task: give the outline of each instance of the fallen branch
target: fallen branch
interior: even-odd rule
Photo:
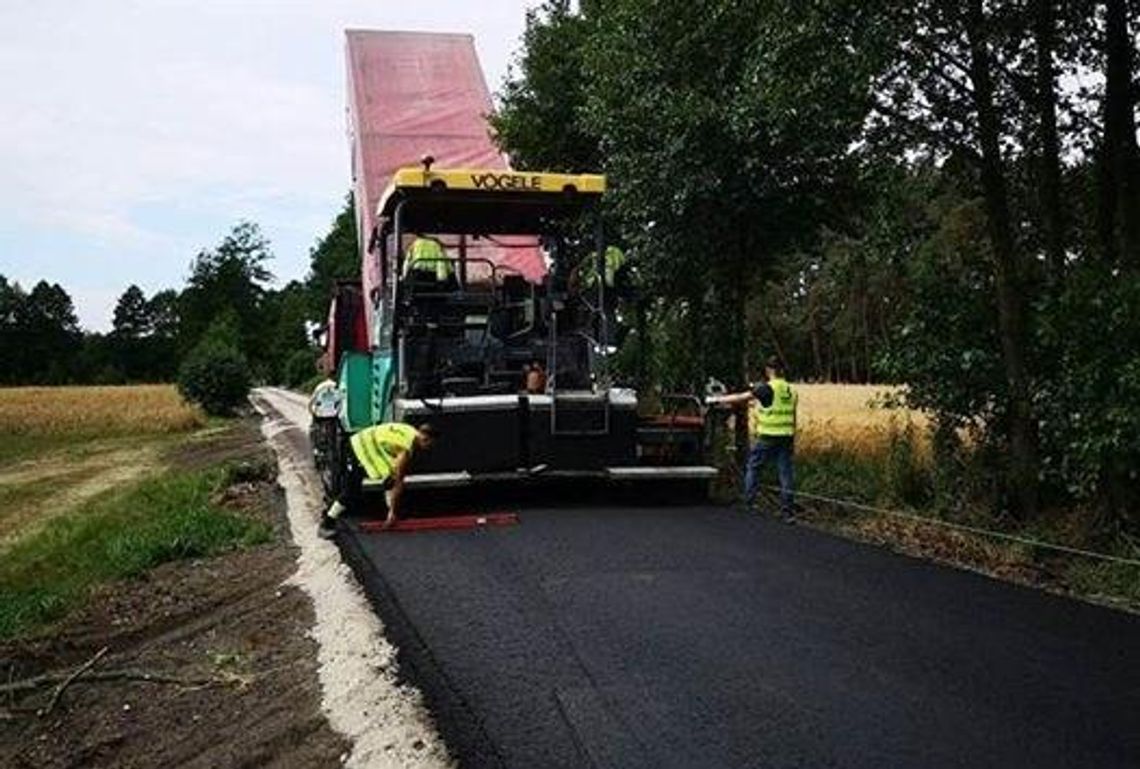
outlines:
[[[130,669],[119,669],[94,672],[84,675],[81,683],[90,683],[123,681],[190,686],[203,686],[227,683],[222,679],[210,677],[206,678],[186,678]],[[45,686],[57,683],[65,679],[65,675],[57,673],[50,673],[15,681],[7,685],[0,685],[0,693],[16,693],[36,690]]]
[[[55,690],[47,706],[39,715],[44,716],[50,715],[57,705],[64,691],[73,683],[97,664],[108,651],[108,647],[104,646],[91,658],[66,678]]]

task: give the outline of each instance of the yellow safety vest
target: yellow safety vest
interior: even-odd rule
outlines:
[[[445,252],[442,246],[437,240],[430,238],[417,238],[411,245],[405,262],[404,275],[406,276],[413,270],[434,271],[436,279],[441,282],[446,281],[454,275],[454,269],[452,261],[446,258]]]
[[[614,246],[608,246],[604,253],[604,271],[605,285],[609,288],[614,287],[617,273],[626,262],[626,255],[622,250]],[[584,284],[589,287],[596,286],[597,280],[597,274],[596,255],[592,253],[586,257],[588,261],[584,268]]]
[[[417,433],[413,426],[403,423],[386,423],[362,429],[352,436],[350,443],[356,458],[369,477],[374,480],[383,480],[388,478],[393,472],[400,455],[412,450]]]
[[[774,378],[768,382],[773,392],[773,398],[771,403],[768,407],[760,406],[760,412],[758,430],[758,436],[795,436],[797,396],[787,381],[781,378]]]

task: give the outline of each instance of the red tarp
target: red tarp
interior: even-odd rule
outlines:
[[[470,35],[380,31],[348,30],[347,35],[348,116],[365,297],[379,287],[380,275],[376,258],[364,251],[373,228],[377,206],[396,168],[419,165],[423,155],[432,154],[437,168],[462,167],[505,169],[507,164],[490,139],[485,117],[493,107]],[[538,248],[488,248],[479,248],[477,256],[514,269],[535,282],[541,280],[546,270]],[[372,301],[364,302],[370,317]]]

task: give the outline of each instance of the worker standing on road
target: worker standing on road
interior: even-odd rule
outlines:
[[[755,422],[755,442],[748,455],[744,480],[745,504],[750,508],[754,505],[759,488],[759,475],[761,467],[771,458],[776,465],[780,487],[781,512],[785,520],[792,520],[794,513],[794,474],[793,459],[798,397],[784,375],[783,364],[774,356],[766,361],[766,382],[757,386],[751,391],[708,398],[709,403],[740,407],[758,401],[759,412]]]
[[[326,378],[317,384],[310,397],[308,407],[311,416],[310,429],[310,439],[312,448],[318,467],[328,457],[330,448],[336,436],[336,427],[340,412],[342,397],[336,382],[330,378]]]
[[[435,436],[434,430],[427,423],[417,428],[405,423],[391,422],[364,428],[353,435],[350,441],[352,451],[348,459],[347,475],[339,496],[322,516],[318,534],[324,538],[330,538],[335,534],[337,518],[357,501],[361,495],[364,477],[384,484],[387,513],[384,526],[390,526],[398,520],[404,482],[413,451],[429,449]]]

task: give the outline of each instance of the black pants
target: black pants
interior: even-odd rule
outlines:
[[[362,506],[363,498],[363,484],[367,474],[351,451],[346,459],[346,472],[342,486],[336,499],[348,512],[358,512]],[[383,513],[387,513],[386,500],[384,494],[378,494]],[[390,477],[384,483],[383,488],[386,492],[393,485]]]
[[[350,510],[358,506],[363,494],[363,482],[366,476],[364,469],[350,452],[346,461],[347,467],[344,479],[337,500],[341,505]]]

